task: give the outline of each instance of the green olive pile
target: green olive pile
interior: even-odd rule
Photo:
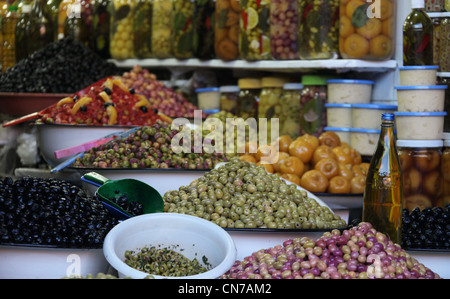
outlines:
[[[92,148],[81,157],[76,159],[73,164],[74,167],[105,168],[164,168],[187,169],[212,169],[217,164],[228,160],[224,154],[216,153],[206,153],[202,147],[202,152],[198,153],[192,146],[190,149],[183,149],[180,154],[172,150],[172,139],[179,131],[171,129],[169,124],[162,122],[158,122],[151,127],[145,126],[140,128],[127,137],[112,140],[105,144]],[[195,146],[195,137],[193,129],[191,132],[191,144]]]
[[[195,258],[191,260],[175,250],[168,248],[158,248],[154,246],[149,247],[145,247],[139,250],[133,251],[125,251],[125,263],[129,266],[143,272],[155,275],[170,277],[179,277],[195,275],[206,272],[208,269],[204,266]],[[207,258],[203,257],[205,263]]]
[[[230,162],[210,171],[201,177],[195,180],[188,186],[182,186],[176,191],[168,191],[163,197],[165,204],[164,208],[165,212],[188,214],[200,217],[213,222],[224,228],[259,228],[282,229],[318,229],[341,228],[346,226],[346,222],[328,208],[319,204],[316,200],[308,197],[306,192],[297,188],[296,184],[289,184],[278,176],[266,172],[264,168],[253,163],[241,161],[237,158],[233,158]]]

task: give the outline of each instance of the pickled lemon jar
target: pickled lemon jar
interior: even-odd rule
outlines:
[[[173,8],[172,12],[173,16],[172,23],[173,21],[172,32],[172,38],[173,54],[175,58],[182,59],[192,58],[194,54],[194,32],[193,28],[194,0],[173,0]]]
[[[240,21],[239,44],[239,49],[240,55],[243,59],[251,61],[258,60],[268,60],[272,58],[271,54],[270,33],[270,0],[248,0],[246,1],[241,1],[241,14]]]
[[[347,59],[389,60],[394,53],[395,35],[396,0],[380,0],[373,3],[369,3],[361,0],[340,1],[339,26],[339,51],[342,58]]]
[[[151,34],[152,36],[151,40],[153,56],[157,58],[167,58],[172,57],[172,29],[172,1],[164,0],[153,0],[153,9],[152,24],[151,28],[152,30]]]
[[[303,88],[303,84],[299,83],[285,83],[283,86],[283,95],[281,101],[281,112],[279,116],[279,136],[286,135],[291,137],[292,139],[296,139],[300,134],[300,109],[301,91]]]
[[[215,15],[214,48],[216,57],[222,60],[227,61],[234,60],[239,58],[239,36],[240,4],[238,0],[216,0]]]
[[[122,60],[132,58],[134,57],[134,49],[133,18],[133,13],[135,2],[134,0],[112,0],[111,7],[111,17],[110,40],[110,54],[113,59]]]
[[[238,86],[240,90],[237,100],[237,105],[236,114],[245,120],[249,118],[257,118],[258,114],[258,106],[259,98],[261,91],[261,80],[257,78],[242,78],[238,80]]]

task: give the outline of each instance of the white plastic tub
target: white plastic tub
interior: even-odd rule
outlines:
[[[350,132],[351,128],[347,127],[326,127],[325,126],[324,131],[331,131],[337,134],[342,142],[344,142],[350,145]]]
[[[326,103],[325,105],[327,117],[327,126],[332,127],[352,127],[352,115],[351,104],[343,103],[345,104],[333,103]]]
[[[403,86],[432,85],[435,85],[437,80],[437,72],[440,66],[402,66],[404,67],[399,67],[400,83]]]
[[[380,134],[380,130],[374,129],[370,129],[352,128],[350,132],[350,137],[351,141],[350,143],[351,147],[364,156],[372,156],[376,149]]]
[[[374,81],[368,80],[339,79],[338,79],[331,79],[327,80],[328,88],[328,103],[369,103],[371,99]]]
[[[199,88],[194,91],[198,94],[197,95],[198,107],[203,110],[220,109],[220,89],[217,87],[209,87],[207,88]]]
[[[445,97],[445,93],[448,85],[424,85],[420,86],[418,85],[416,86],[396,86],[397,92],[398,107],[398,111],[411,112],[439,112],[444,111]]]
[[[443,135],[444,119],[448,112],[398,112],[394,112],[396,118],[397,134],[398,139],[426,140],[430,140],[443,139]]]
[[[381,115],[384,113],[391,113],[397,110],[397,106],[395,105],[368,104],[352,104],[352,123],[354,128],[368,129],[379,130],[381,123]]]

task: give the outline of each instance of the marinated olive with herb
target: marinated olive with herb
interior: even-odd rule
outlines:
[[[152,32],[151,46],[153,53],[154,57],[159,58],[167,58],[171,57],[172,53],[172,41],[171,37],[172,17],[172,1],[164,0],[153,0]]]
[[[134,58],[134,44],[133,23],[134,19],[133,15],[134,5],[134,0],[112,0],[111,6],[111,17],[110,40],[110,48],[111,58],[119,60]]]
[[[194,0],[173,0],[173,12],[172,10],[173,18],[172,35],[173,53],[174,57],[179,59],[183,59],[192,58],[194,53],[194,39],[193,22],[192,24],[194,13]]]
[[[134,53],[137,58],[148,58],[152,57],[152,28],[153,6],[151,1],[147,0],[137,0],[134,9],[133,25],[134,39]]]

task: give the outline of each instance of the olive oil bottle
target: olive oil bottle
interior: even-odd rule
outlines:
[[[31,20],[31,3],[24,3],[21,9],[21,13],[19,19],[15,28],[15,46],[16,60],[17,62],[28,57],[29,53],[29,44],[31,28],[32,25]]]
[[[433,22],[424,9],[424,0],[412,0],[412,12],[407,17],[403,25],[403,35],[404,65],[433,65],[434,58],[433,51]]]
[[[30,36],[30,54],[42,48],[55,40],[54,26],[52,17],[48,15],[47,2],[44,0],[34,0],[32,5],[31,16],[32,28]]]
[[[400,244],[401,240],[401,227],[402,211],[403,193],[401,171],[398,154],[395,142],[394,125],[395,121],[394,114],[390,113],[384,113],[381,117],[382,122],[380,136],[378,142],[377,147],[371,160],[367,176],[363,204],[363,221],[371,223],[375,229],[386,234],[395,243]]]

